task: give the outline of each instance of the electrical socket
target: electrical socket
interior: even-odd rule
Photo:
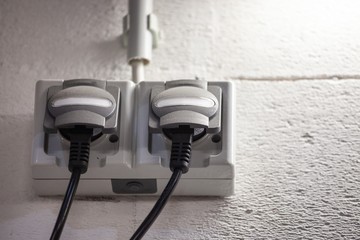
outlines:
[[[167,183],[171,173],[169,169],[169,162],[171,142],[165,135],[159,125],[159,119],[154,114],[151,107],[151,101],[156,95],[164,90],[169,82],[142,82],[135,86],[132,82],[123,81],[76,80],[86,85],[99,85],[116,96],[114,89],[118,91],[119,104],[117,114],[117,127],[91,143],[89,169],[82,177],[77,191],[78,195],[159,195]],[[219,100],[219,111],[209,120],[209,127],[205,135],[193,143],[191,168],[182,178],[174,192],[174,195],[192,195],[227,196],[234,193],[234,124],[233,120],[234,106],[234,90],[231,82],[223,81],[216,82],[205,82],[208,90]],[[32,169],[35,192],[40,195],[60,195],[65,192],[70,174],[67,168],[69,152],[69,142],[58,132],[49,132],[47,128],[47,102],[51,95],[69,82],[55,79],[55,81],[38,81],[36,88],[35,113],[35,131],[33,144]]]
[[[174,193],[176,195],[230,196],[234,191],[234,127],[233,115],[234,111],[234,94],[233,83],[226,81],[218,81],[206,83],[208,91],[215,95],[219,102],[219,109],[215,116],[210,119],[209,126],[205,135],[192,144],[191,166],[189,172],[183,175]],[[138,87],[137,97],[138,105],[137,115],[138,119],[137,124],[137,131],[142,135],[138,135],[135,168],[149,169],[144,171],[149,173],[164,185],[168,180],[170,175],[169,170],[169,161],[171,145],[171,141],[165,135],[159,125],[159,120],[154,114],[151,108],[151,100],[158,94],[166,89],[166,84],[163,82],[141,82]],[[187,79],[182,82],[187,85]],[[180,82],[179,86],[184,86]]]
[[[86,79],[75,80],[86,86],[96,85],[103,88],[110,93],[117,99],[119,104],[115,112],[116,116],[113,130],[103,135],[91,143],[89,165],[88,171],[82,177],[78,190],[78,194],[83,195],[107,195],[113,192],[109,179],[117,178],[121,172],[131,168],[133,158],[134,146],[133,142],[134,130],[133,117],[134,119],[134,91],[135,85],[129,81],[105,81]],[[65,192],[70,174],[67,167],[70,143],[57,131],[49,131],[48,115],[47,104],[49,98],[71,81],[55,80],[50,81],[38,81],[36,85],[35,112],[35,127],[33,144],[32,163],[32,172],[35,191],[40,195],[59,195]]]

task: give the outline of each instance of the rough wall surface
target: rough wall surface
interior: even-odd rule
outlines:
[[[217,0],[172,1],[158,0],[154,7],[166,36],[163,44],[154,53],[153,61],[147,70],[148,80],[164,80],[196,76],[210,80],[235,79],[237,91],[237,131],[236,156],[237,174],[236,195],[229,198],[173,198],[144,239],[360,239],[360,81],[360,49],[359,4],[354,0],[339,1],[263,0],[253,1]],[[30,1],[15,0],[0,2],[0,192],[0,239],[48,239],[61,203],[61,198],[42,198],[35,196],[32,187],[30,168],[31,141],[32,137],[34,87],[37,79],[63,79],[85,77],[118,80],[130,79],[130,70],[126,63],[126,51],[120,47],[118,37],[121,33],[121,18],[126,12],[126,2],[104,0],[54,1],[38,0]],[[153,205],[155,198],[125,197],[121,198],[95,198],[79,199],[74,202],[62,239],[128,239]]]

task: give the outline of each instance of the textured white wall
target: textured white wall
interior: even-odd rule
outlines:
[[[173,198],[147,235],[146,239],[354,239],[360,237],[360,83],[360,78],[360,4],[354,0],[290,0],[234,0],[174,1],[156,0],[155,9],[166,37],[164,44],[154,52],[154,58],[147,70],[148,80],[163,80],[197,76],[211,80],[226,79],[237,80],[237,153],[236,157],[237,173],[236,195],[229,198]],[[0,190],[0,239],[45,239],[49,237],[61,202],[61,198],[38,198],[32,190],[30,162],[33,116],[34,85],[38,78],[75,78],[84,77],[119,80],[130,79],[130,70],[126,63],[126,51],[120,47],[118,36],[122,33],[121,19],[126,12],[126,1],[94,0],[61,1],[35,0],[2,0],[0,4]],[[62,239],[128,239],[154,203],[155,198],[123,197],[113,198],[80,199],[74,202]]]

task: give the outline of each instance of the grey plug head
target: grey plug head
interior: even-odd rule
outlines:
[[[105,119],[113,113],[116,107],[116,103],[114,98],[111,94],[104,90],[93,86],[76,86],[64,89],[58,92],[51,97],[48,102],[48,109],[50,113],[55,119],[55,127],[65,127],[71,125],[87,125],[97,127],[105,127]]]
[[[172,81],[167,84],[167,89],[158,94],[152,101],[152,107],[153,111],[160,119],[160,127],[165,128],[176,128],[182,125],[189,125],[194,128],[205,128],[209,126],[209,119],[217,112],[219,105],[218,99],[210,92],[206,90],[206,82],[191,80],[178,80],[176,81]]]

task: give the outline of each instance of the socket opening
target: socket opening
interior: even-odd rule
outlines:
[[[194,129],[193,142],[194,142],[204,137],[206,134],[207,133],[206,128],[196,128]],[[171,128],[165,128],[164,130],[163,128],[163,133],[167,138],[171,140],[172,138],[173,133],[173,129]]]
[[[60,135],[66,139],[66,140],[70,141],[70,134],[72,130],[72,128],[61,128],[63,129],[59,129],[59,131]],[[91,142],[92,142],[98,139],[103,135],[102,130],[101,128],[94,128],[93,131],[93,136],[91,138]],[[78,125],[73,126],[76,127],[85,127],[87,126]]]

